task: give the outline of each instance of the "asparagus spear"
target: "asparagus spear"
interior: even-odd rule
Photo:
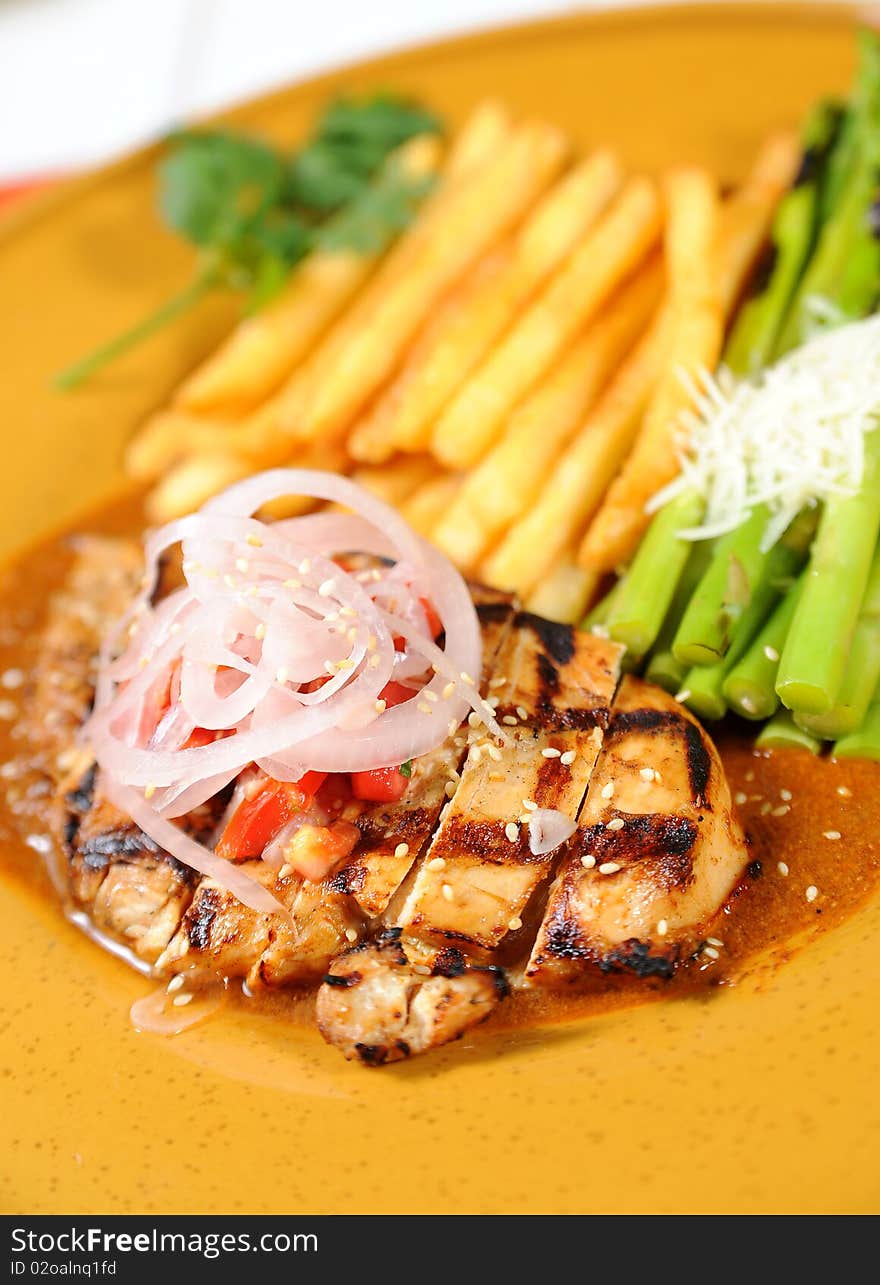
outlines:
[[[780,705],[775,688],[780,658],[799,600],[803,582],[802,577],[782,598],[743,656],[732,667],[723,682],[722,692],[730,708],[744,718],[762,721],[771,717]]]
[[[815,755],[820,752],[821,744],[819,740],[796,725],[790,713],[781,709],[763,727],[756,741],[756,746],[761,749],[804,749]]]
[[[825,714],[831,709],[841,690],[853,633],[864,597],[880,527],[880,429],[874,429],[864,437],[864,469],[861,487],[855,495],[834,497],[826,502],[812,551],[801,596],[781,659],[776,689],[782,703],[799,714]]]
[[[646,678],[672,693],[679,692],[687,670],[672,654],[672,643],[682,615],[712,556],[714,541],[706,540],[694,544],[676,589],[669,609],[649,658],[645,673]]]
[[[730,644],[723,658],[711,665],[693,667],[683,679],[683,688],[688,694],[682,698],[701,718],[720,719],[726,711],[727,703],[724,688],[726,678],[747,651],[783,594],[790,592],[794,578],[800,571],[815,524],[814,514],[807,511],[794,521],[786,534],[766,555],[749,602],[732,629]]]
[[[875,552],[859,616],[854,631],[841,689],[832,709],[825,715],[797,717],[796,721],[812,734],[828,740],[836,740],[858,730],[865,719],[880,677],[880,546]]]
[[[871,98],[880,82],[880,42],[873,31],[861,28],[856,37],[858,53],[858,69],[850,101],[841,121],[835,143],[827,164],[825,180],[822,186],[819,213],[823,223],[837,207],[844,187],[857,160],[862,123],[870,111]]]
[[[771,267],[763,288],[743,305],[725,349],[724,362],[735,374],[753,374],[768,364],[792,297],[813,249],[819,224],[819,212],[824,172],[841,121],[841,108],[835,104],[824,102],[816,106],[807,121],[803,136],[803,161],[793,187],[781,200],[774,219],[769,250]]]
[[[840,739],[835,743],[833,753],[835,758],[863,758],[880,761],[880,691],[875,697],[860,728],[856,731]]]
[[[691,542],[679,539],[678,532],[699,522],[703,512],[704,500],[693,492],[683,492],[657,513],[641,543],[606,621],[611,637],[623,643],[634,656],[642,657],[649,651],[657,638],[692,548]]]
[[[845,151],[852,153],[837,165],[833,177],[837,191],[814,253],[801,280],[775,350],[777,356],[800,345],[821,327],[839,324],[865,316],[873,309],[880,291],[880,241],[876,234],[875,204],[880,193],[880,38],[876,33],[862,33],[858,85],[845,138]]]
[[[604,627],[607,623],[608,617],[613,605],[620,593],[622,580],[617,580],[606,595],[597,602],[582,621],[581,628],[585,630],[591,630],[595,626]]]
[[[768,518],[766,506],[757,506],[742,525],[718,540],[712,560],[694,593],[677,630],[672,649],[676,659],[687,666],[714,664],[725,655],[729,646],[733,627],[749,603],[766,560],[760,546]]]

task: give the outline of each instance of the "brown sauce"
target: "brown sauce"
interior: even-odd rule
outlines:
[[[483,1028],[498,1031],[570,1020],[635,1004],[732,985],[753,969],[776,966],[815,937],[857,912],[880,885],[880,845],[876,833],[876,802],[880,794],[880,763],[817,759],[803,751],[756,752],[752,745],[753,730],[730,720],[713,729],[750,843],[751,863],[745,880],[730,900],[715,931],[717,959],[705,954],[669,982],[645,982],[623,977],[595,978],[576,994],[516,991]],[[63,536],[35,547],[0,577],[0,875],[36,895],[56,900],[61,910],[64,881],[59,856],[46,841],[45,796],[36,773],[28,766],[18,714],[48,597],[62,582],[71,554]],[[313,994],[278,991],[247,997],[236,991],[227,998],[302,1025],[313,1023]],[[102,511],[89,528],[108,533],[134,533],[142,527],[139,508],[130,502]],[[82,913],[72,916],[79,927],[90,928]],[[114,953],[126,957],[125,949],[114,946]]]

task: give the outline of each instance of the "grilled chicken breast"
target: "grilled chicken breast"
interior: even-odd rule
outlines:
[[[104,797],[100,774],[75,736],[92,703],[95,660],[102,636],[126,607],[141,575],[141,554],[135,543],[93,538],[80,543],[67,587],[52,605],[35,677],[28,736],[53,787],[53,825],[67,856],[71,903],[109,937],[127,945],[158,974],[244,979],[251,988],[318,983],[317,1012],[321,1031],[347,1056],[373,1066],[420,1052],[454,1038],[490,1014],[508,991],[500,954],[518,985],[557,987],[610,971],[665,978],[691,957],[741,876],[748,857],[718,755],[696,720],[666,693],[630,677],[619,683],[620,649],[605,641],[515,610],[507,595],[473,589],[485,643],[481,690],[496,707],[507,743],[489,739],[484,726],[457,728],[440,748],[415,763],[410,786],[400,802],[384,805],[347,801],[340,816],[358,826],[362,837],[348,862],[317,884],[253,859],[249,871],[285,905],[285,916],[251,911],[212,879],[202,878],[160,849]],[[578,822],[571,841],[552,854],[532,854],[527,823],[534,808],[556,808]],[[210,844],[228,801],[222,795],[181,820],[190,833]]]
[[[551,985],[580,979],[592,970],[626,972],[640,976],[670,977],[677,964],[691,955],[741,877],[748,860],[744,835],[733,811],[729,789],[716,748],[691,713],[661,689],[627,675],[621,684],[601,755],[579,821],[562,862],[525,974],[532,985]]]

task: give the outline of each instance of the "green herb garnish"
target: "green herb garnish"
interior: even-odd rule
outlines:
[[[379,253],[411,220],[430,183],[414,181],[390,170],[378,175],[390,153],[415,135],[440,131],[439,119],[418,106],[384,94],[363,100],[338,100],[325,111],[310,141],[291,155],[263,141],[228,131],[186,131],[170,136],[168,153],[159,167],[159,208],[165,222],[199,250],[196,271],[187,286],[140,323],[61,372],[54,381],[59,388],[71,389],[184,313],[214,289],[225,288],[244,292],[247,311],[261,308],[281,289],[295,266],[314,249],[350,249],[360,253]]]
[[[413,763],[411,759],[409,759],[399,766],[399,772],[407,779],[411,778],[413,769]]]

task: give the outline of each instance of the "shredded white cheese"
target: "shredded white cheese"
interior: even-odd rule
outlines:
[[[709,539],[739,527],[757,505],[766,505],[770,514],[762,545],[769,549],[803,508],[839,494],[852,494],[860,487],[864,464],[864,435],[877,427],[880,410],[880,315],[819,335],[752,380],[735,381],[723,368],[716,378],[704,371],[698,382],[690,381],[695,410],[685,417],[678,451],[682,473],[650,501],[648,508],[653,513],[683,491],[695,490],[707,500],[700,525],[680,532],[682,539]]]

